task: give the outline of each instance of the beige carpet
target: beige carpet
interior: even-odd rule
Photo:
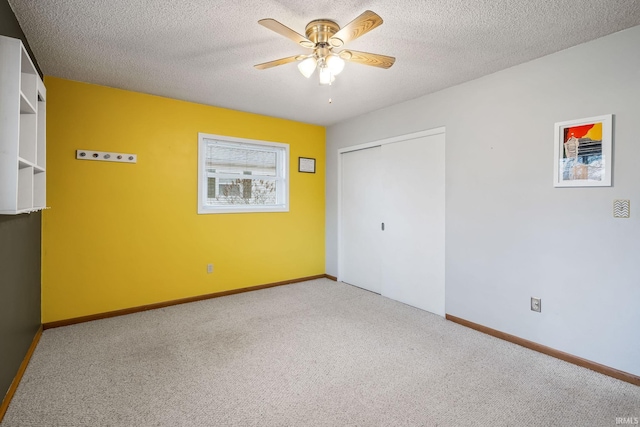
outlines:
[[[45,331],[1,426],[452,426],[615,426],[617,417],[640,417],[640,388],[456,325],[439,317],[348,285],[322,279]]]

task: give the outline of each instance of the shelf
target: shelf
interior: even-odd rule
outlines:
[[[37,90],[39,77],[34,66],[23,46],[21,50],[20,71],[20,92],[32,107],[35,107],[37,100]],[[31,109],[35,112],[35,108]]]
[[[48,209],[51,209],[48,207],[33,207],[35,208],[22,209],[14,211],[6,211],[0,210],[0,215],[15,215],[27,213],[32,213]]]
[[[20,64],[21,68],[21,72],[29,74],[36,75],[37,73],[36,69],[24,46],[20,46],[22,47],[21,52]]]
[[[33,207],[33,180],[34,176],[32,167],[27,167],[25,168],[19,169],[18,178],[17,210],[29,209]]]
[[[33,164],[37,163],[36,162],[37,134],[37,114],[21,114],[19,118],[20,123],[19,126],[20,133],[19,134],[19,156]]]
[[[46,112],[45,91],[44,87],[39,87],[38,92],[37,115],[36,158],[36,164],[44,170],[46,167]]]
[[[33,208],[44,208],[46,204],[46,176],[44,172],[35,170],[35,173],[33,177]]]
[[[39,102],[43,102],[43,104],[46,100],[46,89],[41,79],[37,79],[37,97]]]
[[[28,167],[34,167],[35,165],[31,162],[20,157],[18,157],[18,165],[19,169],[27,168]]]
[[[20,95],[20,114],[36,114],[36,110],[35,109],[30,102],[25,96],[21,90]]]
[[[20,40],[0,35],[0,112],[0,186],[0,214],[13,215],[33,212],[46,209],[46,89],[24,46]]]

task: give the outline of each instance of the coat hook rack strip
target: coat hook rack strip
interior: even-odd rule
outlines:
[[[106,161],[110,162],[133,163],[137,163],[137,155],[135,154],[122,153],[110,152],[106,152],[90,150],[85,150],[78,149],[76,152],[76,159],[83,160]]]

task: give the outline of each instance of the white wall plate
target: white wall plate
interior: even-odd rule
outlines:
[[[106,152],[90,150],[84,150],[78,149],[76,152],[76,159],[83,160],[88,160],[105,161],[112,162],[133,163],[137,163],[137,155],[133,154],[110,152]]]

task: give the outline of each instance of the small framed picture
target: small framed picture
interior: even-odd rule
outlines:
[[[556,123],[555,128],[554,153],[554,187],[580,187],[611,186],[612,174],[612,114]]]
[[[316,159],[313,158],[299,157],[299,172],[308,173],[315,173],[316,171]]]

